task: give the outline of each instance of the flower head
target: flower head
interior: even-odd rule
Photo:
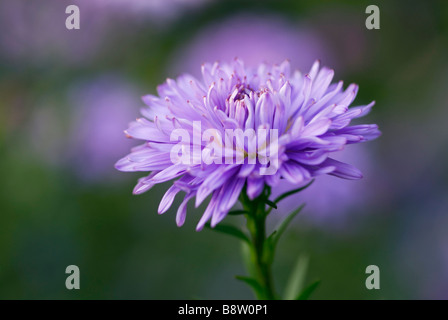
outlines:
[[[208,221],[214,226],[224,218],[237,200],[244,187],[250,200],[257,198],[266,186],[275,187],[284,179],[296,185],[303,185],[317,175],[328,174],[347,179],[358,179],[363,176],[359,170],[348,164],[330,158],[331,153],[342,150],[345,145],[372,140],[380,135],[377,125],[350,125],[351,120],[366,115],[375,103],[349,108],[357,94],[358,86],[352,83],[344,91],[342,82],[331,84],[334,72],[326,68],[319,69],[319,62],[315,62],[309,73],[304,75],[297,71],[291,71],[288,60],[279,65],[262,64],[254,69],[246,68],[241,60],[236,59],[230,64],[206,64],[202,66],[202,80],[197,79],[189,75],[183,75],[175,80],[169,79],[158,87],[158,96],[148,95],[142,98],[149,107],[141,110],[144,118],[136,119],[125,132],[129,137],[144,140],[144,144],[133,149],[130,154],[117,162],[116,169],[123,171],[150,171],[149,175],[140,179],[134,190],[135,195],[147,191],[156,184],[177,179],[164,195],[159,207],[159,213],[164,213],[169,209],[177,193],[183,190],[186,194],[177,212],[176,222],[180,226],[185,222],[187,202],[194,197],[197,207],[210,195],[211,199],[196,229],[201,230]]]

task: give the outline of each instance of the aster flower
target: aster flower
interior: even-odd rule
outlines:
[[[143,140],[144,144],[134,148],[130,154],[117,162],[116,169],[123,171],[147,171],[149,175],[140,179],[134,190],[135,195],[145,192],[156,184],[177,179],[164,195],[158,210],[160,214],[168,210],[178,192],[185,192],[184,198],[177,211],[176,222],[180,226],[185,222],[187,202],[194,197],[197,207],[210,195],[211,199],[197,226],[200,231],[209,220],[213,227],[223,220],[242,194],[252,201],[265,194],[264,189],[275,187],[285,180],[296,185],[304,185],[318,175],[327,174],[346,179],[358,179],[362,177],[361,172],[349,164],[331,158],[332,153],[343,149],[345,145],[368,141],[379,137],[380,133],[376,124],[350,125],[351,121],[367,114],[375,103],[349,108],[357,94],[358,86],[352,83],[344,91],[342,82],[332,83],[334,71],[327,68],[320,68],[319,62],[315,62],[307,75],[291,69],[288,61],[275,65],[262,64],[256,68],[246,68],[241,60],[236,59],[231,64],[203,64],[202,69],[202,80],[186,74],[174,80],[170,79],[158,87],[158,96],[149,95],[142,97],[148,108],[141,109],[144,117],[132,123],[125,132],[128,137]],[[263,130],[275,131],[278,139],[270,135],[263,138],[258,137],[258,148],[254,155],[250,149],[251,137],[232,143],[232,161],[228,161],[227,130],[251,130],[258,133]],[[175,149],[180,144],[171,134],[179,129],[188,133],[192,139]],[[226,152],[221,153],[211,152],[217,146],[225,146]],[[178,157],[179,152],[189,155],[190,161],[185,162]],[[212,139],[204,139],[204,133],[211,131],[216,133]],[[195,158],[195,151],[199,150],[200,159]],[[193,137],[199,133],[199,140]]]

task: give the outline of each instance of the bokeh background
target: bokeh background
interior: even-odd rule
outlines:
[[[169,184],[158,186],[141,196],[132,196],[131,191],[140,174],[120,173],[113,168],[115,161],[126,154],[134,142],[124,137],[123,131],[129,122],[139,116],[142,95],[155,92],[156,85],[183,72],[198,75],[201,62],[241,57],[249,66],[264,61],[277,63],[289,58],[294,67],[306,72],[315,58],[336,70],[335,79],[361,85],[356,104],[378,102],[365,122],[378,123],[384,135],[374,142],[346,149],[340,156],[360,168],[366,177],[360,181],[346,181],[323,176],[308,190],[281,206],[270,221],[271,226],[293,206],[306,202],[307,206],[281,241],[274,267],[277,289],[284,289],[288,273],[299,255],[304,254],[310,257],[308,281],[319,278],[322,282],[312,299],[448,299],[448,96],[448,3],[444,1],[302,1],[126,0],[0,0],[0,299],[252,299],[252,292],[232,277],[245,272],[239,255],[240,247],[236,240],[207,230],[198,233],[193,230],[204,208],[189,208],[186,225],[179,229],[174,223],[174,207],[162,216],[157,215],[158,202]],[[65,289],[65,268],[73,263],[81,269],[81,290]],[[381,290],[365,289],[365,268],[372,263],[381,269]],[[81,30],[67,30],[65,8],[70,4],[78,5],[81,12]],[[371,3],[380,7],[380,30],[367,30],[365,9]],[[243,221],[232,217],[226,221],[238,225]]]

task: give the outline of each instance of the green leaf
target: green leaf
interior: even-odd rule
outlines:
[[[302,191],[309,187],[314,181],[314,179],[313,179],[306,185],[297,189],[289,191],[289,192],[284,193],[276,198],[274,201],[274,203],[278,203],[282,200],[301,191]]]
[[[239,215],[248,214],[249,212],[245,210],[236,210],[228,212],[228,215]]]
[[[244,276],[235,276],[236,278],[237,279],[245,283],[251,287],[255,293],[258,299],[265,299],[264,289],[263,288],[258,282],[256,279]]]
[[[302,204],[302,205],[287,216],[279,225],[269,237],[268,241],[269,240],[272,246],[273,250],[275,250],[275,247],[279,239],[296,215],[302,210],[305,205],[306,204]]]
[[[250,241],[246,234],[235,226],[218,224],[213,228],[208,224],[207,223],[206,227],[211,230],[219,232],[233,236],[250,244]]]
[[[299,295],[303,289],[307,271],[308,267],[309,260],[308,256],[303,255],[299,257],[295,266],[291,273],[290,277],[287,283],[287,287],[286,287],[284,296],[285,300],[295,300]]]
[[[272,208],[277,209],[277,207],[276,203],[271,201],[267,199],[266,198],[265,203],[271,207]]]
[[[320,280],[316,280],[316,281],[312,283],[307,287],[297,296],[296,300],[308,300],[311,295],[316,289],[319,285],[320,284]]]

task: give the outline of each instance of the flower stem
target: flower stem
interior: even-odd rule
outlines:
[[[276,298],[272,276],[272,270],[273,254],[266,237],[266,220],[267,214],[265,201],[269,196],[270,190],[265,188],[265,192],[256,199],[251,200],[246,196],[241,197],[241,201],[245,209],[248,213],[245,215],[247,220],[247,227],[251,236],[251,256],[249,261],[252,265],[251,268],[255,274],[253,274],[261,288],[260,292],[256,292],[259,299],[272,300]]]

